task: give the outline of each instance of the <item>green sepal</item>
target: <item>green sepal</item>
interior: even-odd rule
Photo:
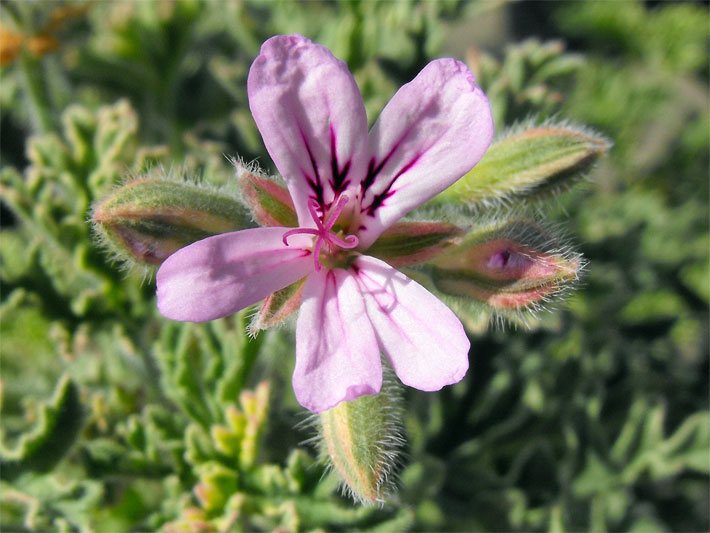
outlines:
[[[272,227],[298,227],[298,222],[296,212],[288,189],[274,180],[258,174],[244,167],[240,163],[235,161],[235,165],[237,169],[237,174],[244,199],[249,208],[256,222],[263,226]]]
[[[320,413],[320,442],[322,454],[329,460],[342,482],[345,490],[354,499],[365,504],[373,504],[384,501],[389,489],[388,483],[402,444],[401,411],[399,407],[399,385],[387,375],[382,390],[379,394],[361,397],[349,402],[342,402],[330,410]]]
[[[540,196],[566,189],[578,179],[584,176],[610,147],[609,141],[597,134],[582,128],[573,127],[565,124],[558,125],[551,123],[505,135],[490,147],[480,162],[463,177],[435,198],[436,202],[461,202],[475,205],[500,203],[516,199]]]
[[[585,263],[581,256],[571,251],[548,230],[534,220],[519,219],[489,223],[469,232],[460,243],[448,249],[431,261],[428,273],[436,289],[446,294],[457,297],[466,297],[481,302],[496,311],[515,311],[538,308],[547,301],[558,297],[576,281]]]
[[[302,292],[305,285],[305,278],[302,279],[270,295],[264,300],[249,327],[250,333],[255,334],[259,331],[279,324],[298,310],[300,305]]]
[[[52,399],[41,407],[38,417],[38,422],[32,430],[21,436],[16,446],[12,449],[7,449],[4,445],[0,446],[0,479],[11,480],[26,471],[48,472],[63,458],[77,438],[83,425],[84,415],[78,387],[68,376],[63,376],[57,384]]]
[[[174,252],[191,243],[213,235],[243,229],[249,226],[248,217],[240,203],[234,198],[217,190],[196,184],[156,178],[146,178],[133,181],[119,188],[94,208],[92,219],[96,228],[119,257],[143,264],[158,265]]]
[[[432,222],[406,221],[397,223],[385,231],[368,250],[367,254],[381,259],[396,267],[407,266],[426,261],[431,259],[453,244],[464,234],[464,230],[454,225],[441,222]]]

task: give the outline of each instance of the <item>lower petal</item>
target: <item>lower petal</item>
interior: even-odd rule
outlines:
[[[381,387],[382,375],[379,347],[355,279],[349,272],[341,269],[323,270],[310,274],[303,291],[302,304],[297,323],[296,364],[293,377],[293,387],[299,404],[314,412],[320,412],[331,408],[343,401],[349,401],[363,395],[378,393]]]
[[[461,323],[450,309],[422,286],[380,260],[362,255],[354,264],[355,275],[366,305],[367,312],[380,344],[387,355],[399,379],[405,384],[424,391],[434,391],[451,384],[459,382],[467,372],[470,343]]]
[[[297,281],[314,268],[310,250],[311,238],[299,235],[289,240],[289,246],[283,245],[282,236],[289,228],[255,228],[206,238],[179,250],[164,261],[157,274],[157,286],[158,308],[163,315],[174,320],[200,322],[224,317],[255,303],[272,293]]]

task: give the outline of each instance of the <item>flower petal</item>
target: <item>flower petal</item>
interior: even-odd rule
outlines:
[[[371,244],[383,231],[408,212],[431,198],[459,179],[479,161],[490,144],[493,134],[492,116],[487,97],[475,83],[473,76],[464,64],[453,59],[442,59],[430,62],[414,80],[400,88],[384,109],[368,136],[371,158],[366,178],[362,182],[362,207],[360,241],[362,250]]]
[[[157,286],[158,308],[163,315],[174,320],[200,322],[224,317],[250,305],[304,277],[313,267],[312,255],[309,249],[313,240],[303,235],[295,235],[290,238],[288,247],[283,244],[282,236],[289,228],[254,228],[207,238],[183,248],[172,255],[162,264],[157,274]]]
[[[303,301],[297,323],[296,364],[293,377],[293,387],[299,403],[313,412],[320,412],[331,408],[343,401],[352,400],[360,396],[379,392],[382,382],[382,373],[379,348],[356,281],[350,273],[341,269],[324,269],[309,275],[303,293]]]
[[[267,149],[279,171],[286,180],[297,210],[300,225],[313,227],[313,221],[307,209],[308,198],[316,199],[322,208],[327,207],[339,192],[357,187],[366,170],[367,132],[367,119],[363,101],[356,83],[345,63],[335,58],[328,49],[298,35],[273,37],[264,43],[249,72],[248,89],[250,107]]]
[[[355,275],[366,305],[367,312],[382,349],[387,354],[396,374],[403,383],[424,391],[434,391],[461,380],[467,372],[470,343],[459,320],[450,309],[422,286],[380,260],[366,256],[360,256],[354,264]]]

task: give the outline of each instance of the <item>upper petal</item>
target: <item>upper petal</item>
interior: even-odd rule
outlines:
[[[275,36],[263,44],[259,55],[252,64],[248,79],[248,91],[250,107],[267,149],[279,171],[286,180],[295,204],[301,226],[314,226],[306,206],[309,197],[316,199],[322,207],[327,207],[338,192],[358,187],[366,166],[367,134],[367,119],[363,101],[356,83],[345,63],[335,58],[328,49],[301,36]]]
[[[320,412],[331,408],[343,401],[352,400],[360,396],[379,392],[382,382],[382,373],[379,348],[356,282],[351,274],[342,269],[324,270],[310,274],[303,291],[303,301],[297,323],[296,340],[296,364],[293,377],[293,387],[299,403],[311,411]]]
[[[157,294],[159,311],[166,317],[176,320],[198,322],[224,317],[250,305],[304,277],[314,267],[310,249],[311,239],[302,235],[296,235],[290,238],[288,247],[283,244],[282,236],[289,228],[255,228],[214,236],[194,243],[174,253],[162,264],[157,274]]]
[[[367,176],[362,182],[361,247],[366,248],[388,227],[408,212],[442,191],[466,173],[479,161],[490,144],[494,131],[491,112],[487,97],[475,83],[473,76],[464,64],[454,59],[441,59],[430,62],[413,81],[401,87],[384,109],[369,134],[370,159]]]
[[[459,382],[467,372],[470,343],[461,323],[451,310],[422,286],[380,260],[366,256],[360,256],[354,264],[356,278],[365,302],[366,308],[380,344],[387,355],[399,379],[407,385],[426,391],[440,390],[443,386]]]

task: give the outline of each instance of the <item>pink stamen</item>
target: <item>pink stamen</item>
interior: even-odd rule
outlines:
[[[297,234],[305,234],[320,235],[320,231],[315,229],[307,228],[297,228],[288,231],[284,233],[282,240],[285,245],[289,246],[287,240],[290,236]]]
[[[350,198],[347,194],[344,193],[340,195],[335,203],[335,205],[324,223],[325,229],[330,230],[348,202],[349,202]]]
[[[335,234],[331,229],[351,198],[346,194],[341,194],[336,200],[329,213],[325,213],[322,220],[318,213],[319,204],[314,199],[310,199],[308,203],[308,209],[317,227],[318,228],[295,228],[284,233],[283,238],[284,245],[289,246],[287,238],[297,234],[305,234],[317,236],[313,249],[313,253],[315,270],[320,272],[321,266],[319,260],[319,255],[324,243],[328,244],[332,247],[338,247],[344,249],[354,249],[359,243],[359,238],[355,235],[348,235],[342,238]]]
[[[319,237],[316,241],[313,251],[314,265],[316,272],[318,272],[322,269],[319,261],[319,257],[322,246],[325,239]]]
[[[318,228],[322,230],[325,229],[323,224],[321,221],[317,211],[319,205],[316,200],[310,199],[308,203],[308,208],[310,213]]]
[[[354,235],[349,235],[342,239],[336,235],[331,233],[329,236],[329,241],[334,244],[341,248],[346,249],[351,249],[356,247],[359,243],[359,239]]]

